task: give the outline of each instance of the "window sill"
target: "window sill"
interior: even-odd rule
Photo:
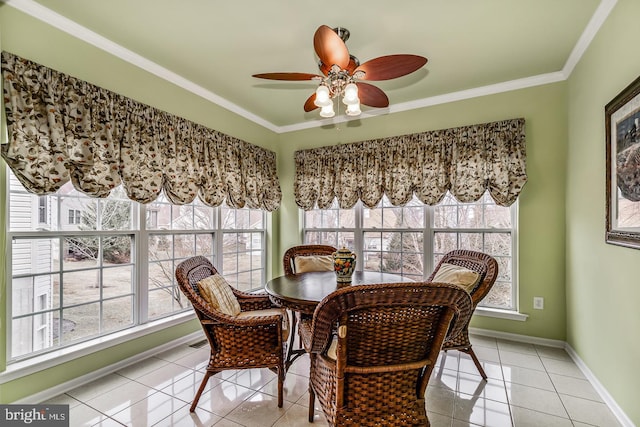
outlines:
[[[5,371],[0,373],[0,385],[14,380],[76,359],[147,335],[158,331],[190,321],[196,317],[192,309],[175,315],[102,337],[24,360],[8,364]]]
[[[512,320],[521,321],[526,321],[529,316],[525,314],[514,311],[497,309],[484,307],[477,307],[473,313],[480,316],[496,318]]]

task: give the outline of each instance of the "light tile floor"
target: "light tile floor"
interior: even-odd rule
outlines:
[[[313,425],[307,422],[309,358],[300,358],[293,364],[286,377],[283,409],[277,407],[277,383],[275,375],[267,369],[222,372],[210,380],[195,412],[189,413],[190,402],[200,383],[208,357],[208,347],[196,348],[185,345],[157,355],[52,399],[48,403],[70,404],[70,426],[174,426],[259,427],[328,426],[318,407]],[[575,426],[620,426],[615,417],[565,351],[560,349],[478,336],[472,336],[473,347],[489,378],[487,382],[483,382],[469,357],[456,351],[442,353],[428,386],[426,399],[429,418],[433,427],[494,426],[530,426],[534,427]]]

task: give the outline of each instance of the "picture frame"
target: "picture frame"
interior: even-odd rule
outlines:
[[[606,158],[606,243],[640,249],[640,76],[605,106]]]

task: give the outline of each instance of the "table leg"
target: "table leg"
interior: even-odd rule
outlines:
[[[287,348],[287,352],[285,362],[285,371],[288,371],[291,365],[296,359],[305,354],[305,350],[303,348],[293,349],[296,335],[298,335],[297,320],[296,312],[291,310],[292,319],[291,324],[292,326],[290,331],[289,342]]]

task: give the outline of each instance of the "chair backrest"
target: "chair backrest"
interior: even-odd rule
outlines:
[[[337,250],[335,247],[327,245],[300,245],[289,248],[285,253],[283,257],[283,269],[285,275],[296,273],[295,266],[295,258],[299,256],[314,256],[331,255]]]
[[[428,425],[424,399],[426,388],[445,337],[451,326],[457,334],[461,328],[459,320],[470,317],[472,306],[470,295],[459,287],[448,284],[422,282],[348,286],[332,293],[319,304],[314,313],[309,349],[311,353],[311,366],[310,381],[330,425],[343,425],[343,421],[348,420],[354,425],[394,425],[403,420],[409,425]],[[327,354],[334,332],[338,336],[335,358]]]
[[[205,278],[216,274],[217,270],[207,258],[203,256],[195,256],[181,262],[176,268],[175,275],[179,286],[182,292],[187,298],[193,306],[195,311],[199,318],[216,316],[209,311],[209,306],[206,302],[200,295],[197,285],[198,282]]]
[[[466,268],[479,273],[480,277],[477,284],[470,292],[474,308],[489,292],[497,279],[498,271],[498,265],[496,260],[491,255],[476,251],[460,249],[447,252],[437,265],[427,280],[428,282],[432,281],[442,264],[447,263]]]
[[[326,297],[316,308],[313,319],[311,351],[322,351],[331,340],[332,333],[338,329],[339,341],[346,345],[346,363],[350,365],[365,366],[411,363],[432,357],[434,363],[451,322],[455,319],[464,319],[470,315],[472,304],[469,295],[457,286],[439,283],[406,283],[349,286],[338,290]],[[453,331],[463,326],[454,320]],[[346,334],[341,333],[341,327],[346,327]]]

